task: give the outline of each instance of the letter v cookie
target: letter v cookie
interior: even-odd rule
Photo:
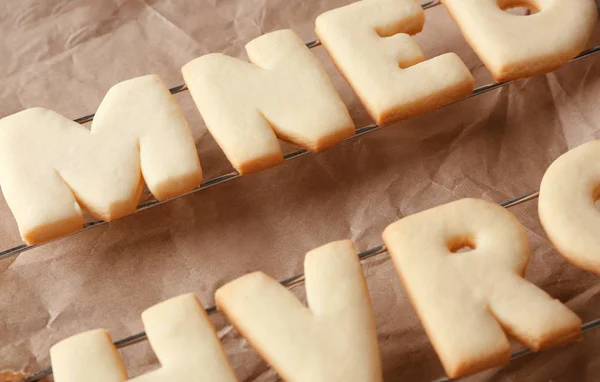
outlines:
[[[412,303],[449,377],[454,378],[504,364],[510,360],[510,346],[505,332],[535,351],[552,346],[579,339],[581,320],[563,304],[523,278],[529,255],[529,249],[524,229],[514,215],[501,206],[481,200],[463,199],[403,218],[387,227],[383,234],[384,241]],[[469,246],[472,250],[462,253],[454,253],[463,246]]]
[[[260,272],[251,273],[229,283],[217,290],[216,295],[217,306],[257,351],[286,381],[325,382],[369,382],[382,380],[375,325],[365,281],[355,248],[351,241],[337,241],[308,252],[305,259],[306,292],[309,308],[305,307],[293,294],[276,281]]]

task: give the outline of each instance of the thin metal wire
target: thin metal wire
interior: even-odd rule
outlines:
[[[427,9],[434,7],[441,4],[441,1],[439,0],[433,0],[431,1],[426,2],[422,4],[421,5],[422,9],[426,10]]]
[[[199,187],[187,193],[179,195],[163,201],[153,200],[140,204],[137,211],[139,212],[194,193],[205,189],[240,177],[238,172],[234,171],[206,181],[202,183]],[[44,243],[33,245],[22,244],[6,250],[0,251],[0,261],[54,241],[82,232],[93,227],[104,225],[106,221],[97,220],[86,224],[82,229]],[[504,82],[484,85],[477,88],[468,96],[442,107],[480,95],[504,86],[515,81]],[[350,140],[360,136],[379,129],[388,125],[380,125],[373,124],[357,128],[354,135],[344,140]],[[586,50],[570,61],[572,62],[600,53],[600,45],[593,48]],[[283,160],[288,161],[300,157],[309,153],[307,149],[301,149],[285,155]],[[186,85],[181,85],[170,89],[171,93],[175,93],[187,90]],[[92,120],[94,115],[92,114],[75,120],[84,123]],[[318,40],[306,44],[310,44],[314,45],[319,43]]]
[[[118,349],[124,347],[147,340],[146,332],[141,332],[114,342],[115,345]],[[502,207],[509,208],[534,199],[538,197],[539,193],[535,191],[520,196],[500,203]],[[382,244],[364,251],[358,254],[359,260],[363,261],[369,258],[383,254],[387,252],[386,246]],[[305,280],[304,274],[302,273],[281,281],[279,283],[285,287],[290,288],[302,284]],[[51,366],[28,377],[24,382],[30,382],[37,381],[41,378],[51,373]],[[600,318],[582,326],[582,331],[590,330],[595,327],[600,326]],[[206,312],[209,316],[218,312],[216,305],[206,308]],[[513,354],[514,357],[519,357],[530,353],[531,351],[527,349],[523,349],[518,352]],[[440,382],[446,380],[440,380]]]
[[[422,9],[425,10],[442,4],[440,0],[432,0],[421,4]],[[90,114],[83,117],[78,118],[72,121],[77,123],[82,124],[90,122],[94,119],[95,114]],[[175,94],[188,90],[187,86],[186,84],[182,84],[169,89],[170,93],[174,95]],[[320,46],[321,44],[320,40],[319,39],[305,43],[306,47],[310,49]]]
[[[534,191],[527,194],[521,196],[504,202],[500,204],[502,207],[509,208],[514,206],[525,202],[536,198],[539,196],[539,191]]]
[[[166,201],[160,202],[157,200],[152,200],[138,205],[138,212],[190,194],[207,188],[211,186],[229,181],[241,176],[234,170],[233,172],[216,177],[205,182],[195,189],[185,194],[179,195]],[[37,247],[72,235],[86,230],[93,227],[104,225],[106,222],[100,220],[96,220],[85,224],[82,229],[62,236],[58,238],[39,244],[33,245],[22,244],[2,251],[0,251],[0,260],[14,256]],[[355,137],[377,129],[383,126],[372,125],[356,129],[356,134],[351,139]],[[307,154],[308,150],[302,149],[284,156],[284,160],[290,160]],[[172,95],[189,90],[186,84],[182,84],[168,89]],[[77,123],[84,124],[93,121],[95,113],[72,120]],[[432,0],[421,5],[424,10],[441,4],[440,0]],[[304,44],[310,49],[320,46],[321,42],[318,39]]]
[[[240,177],[239,173],[234,171],[206,181],[197,188],[189,192],[164,201],[153,200],[138,205],[138,212],[193,193]],[[77,233],[107,223],[103,221],[95,221],[86,224],[82,229],[45,243],[33,245],[23,244],[7,250],[0,252],[0,260]],[[114,342],[116,348],[123,348],[147,340],[146,332],[141,332]],[[480,86],[473,90],[472,94],[452,103],[465,100],[478,95],[486,93],[515,81],[509,81]],[[504,207],[509,208],[539,197],[539,192],[535,191],[499,204]],[[388,252],[386,246],[382,244],[357,254],[360,261]],[[279,282],[284,286],[290,288],[302,284],[305,280],[304,273]],[[356,129],[355,135],[345,140],[351,139],[386,126],[373,124]],[[52,367],[48,367],[26,378],[25,382],[39,381],[43,377],[52,373]],[[600,52],[600,45],[583,52],[568,62],[573,62]],[[285,161],[291,160],[309,153],[306,149],[302,149],[284,156]],[[600,318],[582,325],[582,333],[600,326]],[[525,348],[511,354],[511,360],[533,353],[530,349]],[[183,84],[169,89],[171,94],[176,94],[188,90],[187,85]],[[93,121],[95,114],[92,114],[75,119],[77,123],[82,124]],[[441,0],[432,0],[421,5],[424,10],[441,4]],[[310,49],[322,45],[318,39],[305,44]],[[205,309],[207,314],[211,315],[218,312],[215,305]],[[441,379],[440,382],[451,381],[448,379]]]
[[[240,177],[238,172],[234,171],[229,173],[219,176],[204,182],[197,188],[187,193],[179,195],[164,201],[152,200],[138,205],[136,213],[191,194],[205,189],[218,184],[227,182]],[[81,229],[43,243],[32,245],[23,244],[4,250],[0,251],[0,261],[38,247],[52,242],[87,230],[94,227],[101,226],[108,222],[100,220],[89,222]],[[515,81],[509,81],[484,85],[477,88],[468,96],[453,102],[448,105],[465,100],[478,95],[486,93],[506,85]],[[386,126],[373,124],[356,129],[355,135],[345,139],[347,140],[355,138],[362,135]],[[571,62],[581,59],[600,52],[600,45],[583,52],[570,61]],[[283,156],[285,161],[294,159],[309,153],[305,148]],[[441,0],[433,0],[420,4],[424,10],[437,6],[441,4]],[[169,89],[171,94],[176,94],[188,90],[187,84],[182,84]],[[82,124],[93,121],[95,114],[90,114],[76,119],[73,121]],[[322,45],[318,39],[305,44],[310,49]]]
[[[481,86],[473,90],[472,94],[468,96],[453,102],[449,104],[451,104],[465,100],[478,95],[483,94],[501,87],[514,82],[518,80],[512,80],[510,81],[500,82]],[[595,54],[600,52],[600,45],[589,49],[585,50],[575,57],[568,62],[571,63],[587,57]]]
[[[584,333],[590,331],[595,328],[600,327],[600,319],[596,319],[586,323],[581,326],[581,333]],[[530,354],[535,353],[531,349],[527,348],[523,348],[513,352],[511,355],[510,360],[514,360]],[[446,377],[442,377],[434,382],[450,382],[459,380],[460,378],[450,379]],[[549,350],[551,349],[546,349]]]

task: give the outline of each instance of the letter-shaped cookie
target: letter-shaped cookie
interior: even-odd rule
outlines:
[[[184,79],[209,130],[235,169],[243,175],[277,165],[284,160],[277,137],[312,151],[320,151],[354,134],[354,125],[346,108],[319,62],[295,33],[289,30],[281,30],[263,35],[247,44],[246,48],[251,64],[222,54],[209,54],[191,61],[182,68]]]
[[[321,14],[316,21],[316,33],[340,71],[352,87],[371,116],[379,126],[386,125],[425,112],[469,95],[474,88],[474,80],[470,72],[458,56],[453,53],[447,53],[424,62],[424,56],[420,49],[410,36],[421,31],[424,24],[424,13],[420,5],[414,0],[364,0]]]
[[[441,0],[460,28],[466,40],[475,51],[493,76],[496,81],[507,81],[549,72],[558,69],[584,50],[593,30],[597,17],[597,10],[594,0],[571,0],[567,1],[553,0]],[[528,6],[536,13],[526,16],[512,14],[502,10],[516,6]]]
[[[77,334],[65,339],[54,345],[50,350],[54,382],[123,382],[127,380],[127,372],[109,334],[104,329],[97,329]]]
[[[296,299],[293,294],[274,280],[259,271],[230,282],[216,291],[217,306],[248,341],[272,366],[285,381],[328,382],[339,381],[349,382],[354,381],[369,382],[382,380],[375,325],[365,281],[355,248],[351,241],[337,241],[318,248],[308,253],[305,258],[306,292],[309,309]]]
[[[142,313],[142,320],[151,345],[162,366],[160,369],[132,379],[135,382],[192,381],[221,382],[233,382],[237,380],[213,327],[209,321],[205,311],[194,294],[185,294],[160,303],[148,309]]]
[[[235,382],[236,378],[204,309],[193,294],[185,294],[160,303],[143,312],[142,317],[148,339],[162,366],[161,368],[129,380],[134,382],[177,381]],[[71,337],[55,345],[51,350],[52,365],[56,382],[79,382],[83,381],[106,382],[118,382],[125,381],[127,376],[118,353],[104,330],[96,330]]]
[[[581,321],[572,311],[523,278],[528,260],[529,250],[525,230],[513,214],[498,205],[475,199],[463,199],[403,218],[387,227],[383,234],[384,241],[412,303],[449,377],[453,378],[503,364],[510,359],[510,347],[504,331],[535,351],[579,338]],[[453,253],[467,245],[473,249],[469,252]]]
[[[32,244],[49,240],[79,229],[84,225],[80,205],[97,218],[109,221],[135,212],[145,180],[149,189],[157,199],[162,200],[190,191],[201,183],[202,173],[194,141],[187,123],[178,105],[158,76],[150,75],[119,83],[109,90],[97,112],[90,131],[74,122],[52,111],[41,108],[28,109],[0,120],[0,184],[4,195],[17,221],[21,235],[27,243]]]
[[[539,194],[538,211],[541,223],[549,239],[561,254],[571,262],[581,268],[600,274],[600,213],[594,203],[600,199],[600,141],[595,140],[584,144],[564,154],[554,161],[547,170],[542,180]]]

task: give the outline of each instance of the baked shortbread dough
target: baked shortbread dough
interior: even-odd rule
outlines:
[[[233,382],[237,380],[220,343],[204,309],[194,294],[185,294],[160,303],[143,312],[142,318],[148,339],[162,367],[156,370],[134,378],[129,381],[141,382],[178,381]],[[102,328],[76,335],[60,342],[51,348],[51,356],[55,382],[121,382],[127,380],[127,375],[120,357],[108,334]]]
[[[355,248],[351,241],[337,241],[308,252],[305,259],[306,291],[309,309],[304,306],[293,294],[276,281],[260,272],[251,273],[229,283],[217,290],[216,295],[217,306],[248,341],[285,381],[328,382],[366,382],[382,380],[375,325],[365,281]]]
[[[202,173],[193,137],[186,120],[176,102],[158,76],[150,75],[119,83],[109,90],[97,112],[90,131],[74,122],[52,111],[41,108],[28,109],[0,120],[0,183],[4,196],[16,219],[23,239],[30,244],[44,242],[82,228],[83,220],[80,205],[96,218],[109,221],[135,212],[145,182],[156,199],[163,200],[189,191],[200,185]]]
[[[453,53],[447,53],[424,62],[424,56],[417,44],[410,36],[421,31],[424,24],[424,13],[420,5],[414,0],[363,0],[352,4],[323,13],[316,20],[316,33],[339,70],[351,86],[373,119],[381,126],[425,112],[469,95],[474,88],[474,79],[470,72],[458,56]]]
[[[54,382],[123,382],[127,380],[127,372],[115,347],[108,333],[102,329],[97,329],[74,335],[55,344],[50,350]]]
[[[191,61],[182,68],[184,79],[209,130],[235,169],[243,175],[277,165],[284,160],[278,138],[313,151],[321,151],[354,134],[354,124],[345,105],[340,98],[327,75],[317,59],[292,30],[279,30],[257,38],[246,45],[249,63],[221,54],[209,54]]]
[[[583,51],[592,33],[597,17],[595,0],[441,0],[460,28],[469,45],[473,48],[493,76],[496,81],[507,81],[541,74],[556,70]],[[526,16],[512,14],[502,10],[516,6],[527,6],[536,13]]]
[[[463,199],[403,218],[387,227],[383,234],[384,241],[412,303],[449,377],[454,378],[504,364],[510,357],[510,346],[504,331],[535,351],[580,338],[581,320],[565,306],[534,285],[523,279],[529,255],[529,248],[524,228],[513,214],[500,206],[483,200]],[[464,246],[472,247],[470,252],[453,253]]]
[[[549,239],[561,254],[571,262],[581,268],[600,274],[600,236],[598,235],[600,226],[600,212],[595,205],[596,201],[600,199],[600,141],[596,140],[584,144],[562,155],[552,163],[545,173],[541,183],[538,206],[538,211],[541,223]]]
[[[160,369],[132,379],[131,381],[140,382],[182,381],[233,382],[237,380],[220,342],[203,308],[194,294],[185,294],[160,303],[148,309],[142,313],[144,327],[151,345],[162,366]]]

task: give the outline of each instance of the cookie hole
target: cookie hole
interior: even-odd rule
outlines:
[[[513,15],[522,16],[526,16],[534,14],[540,11],[529,1],[523,0],[498,0],[498,6],[503,10]]]
[[[464,253],[472,251],[476,248],[474,241],[471,237],[462,237],[458,238],[454,238],[448,242],[448,249],[453,253]]]

